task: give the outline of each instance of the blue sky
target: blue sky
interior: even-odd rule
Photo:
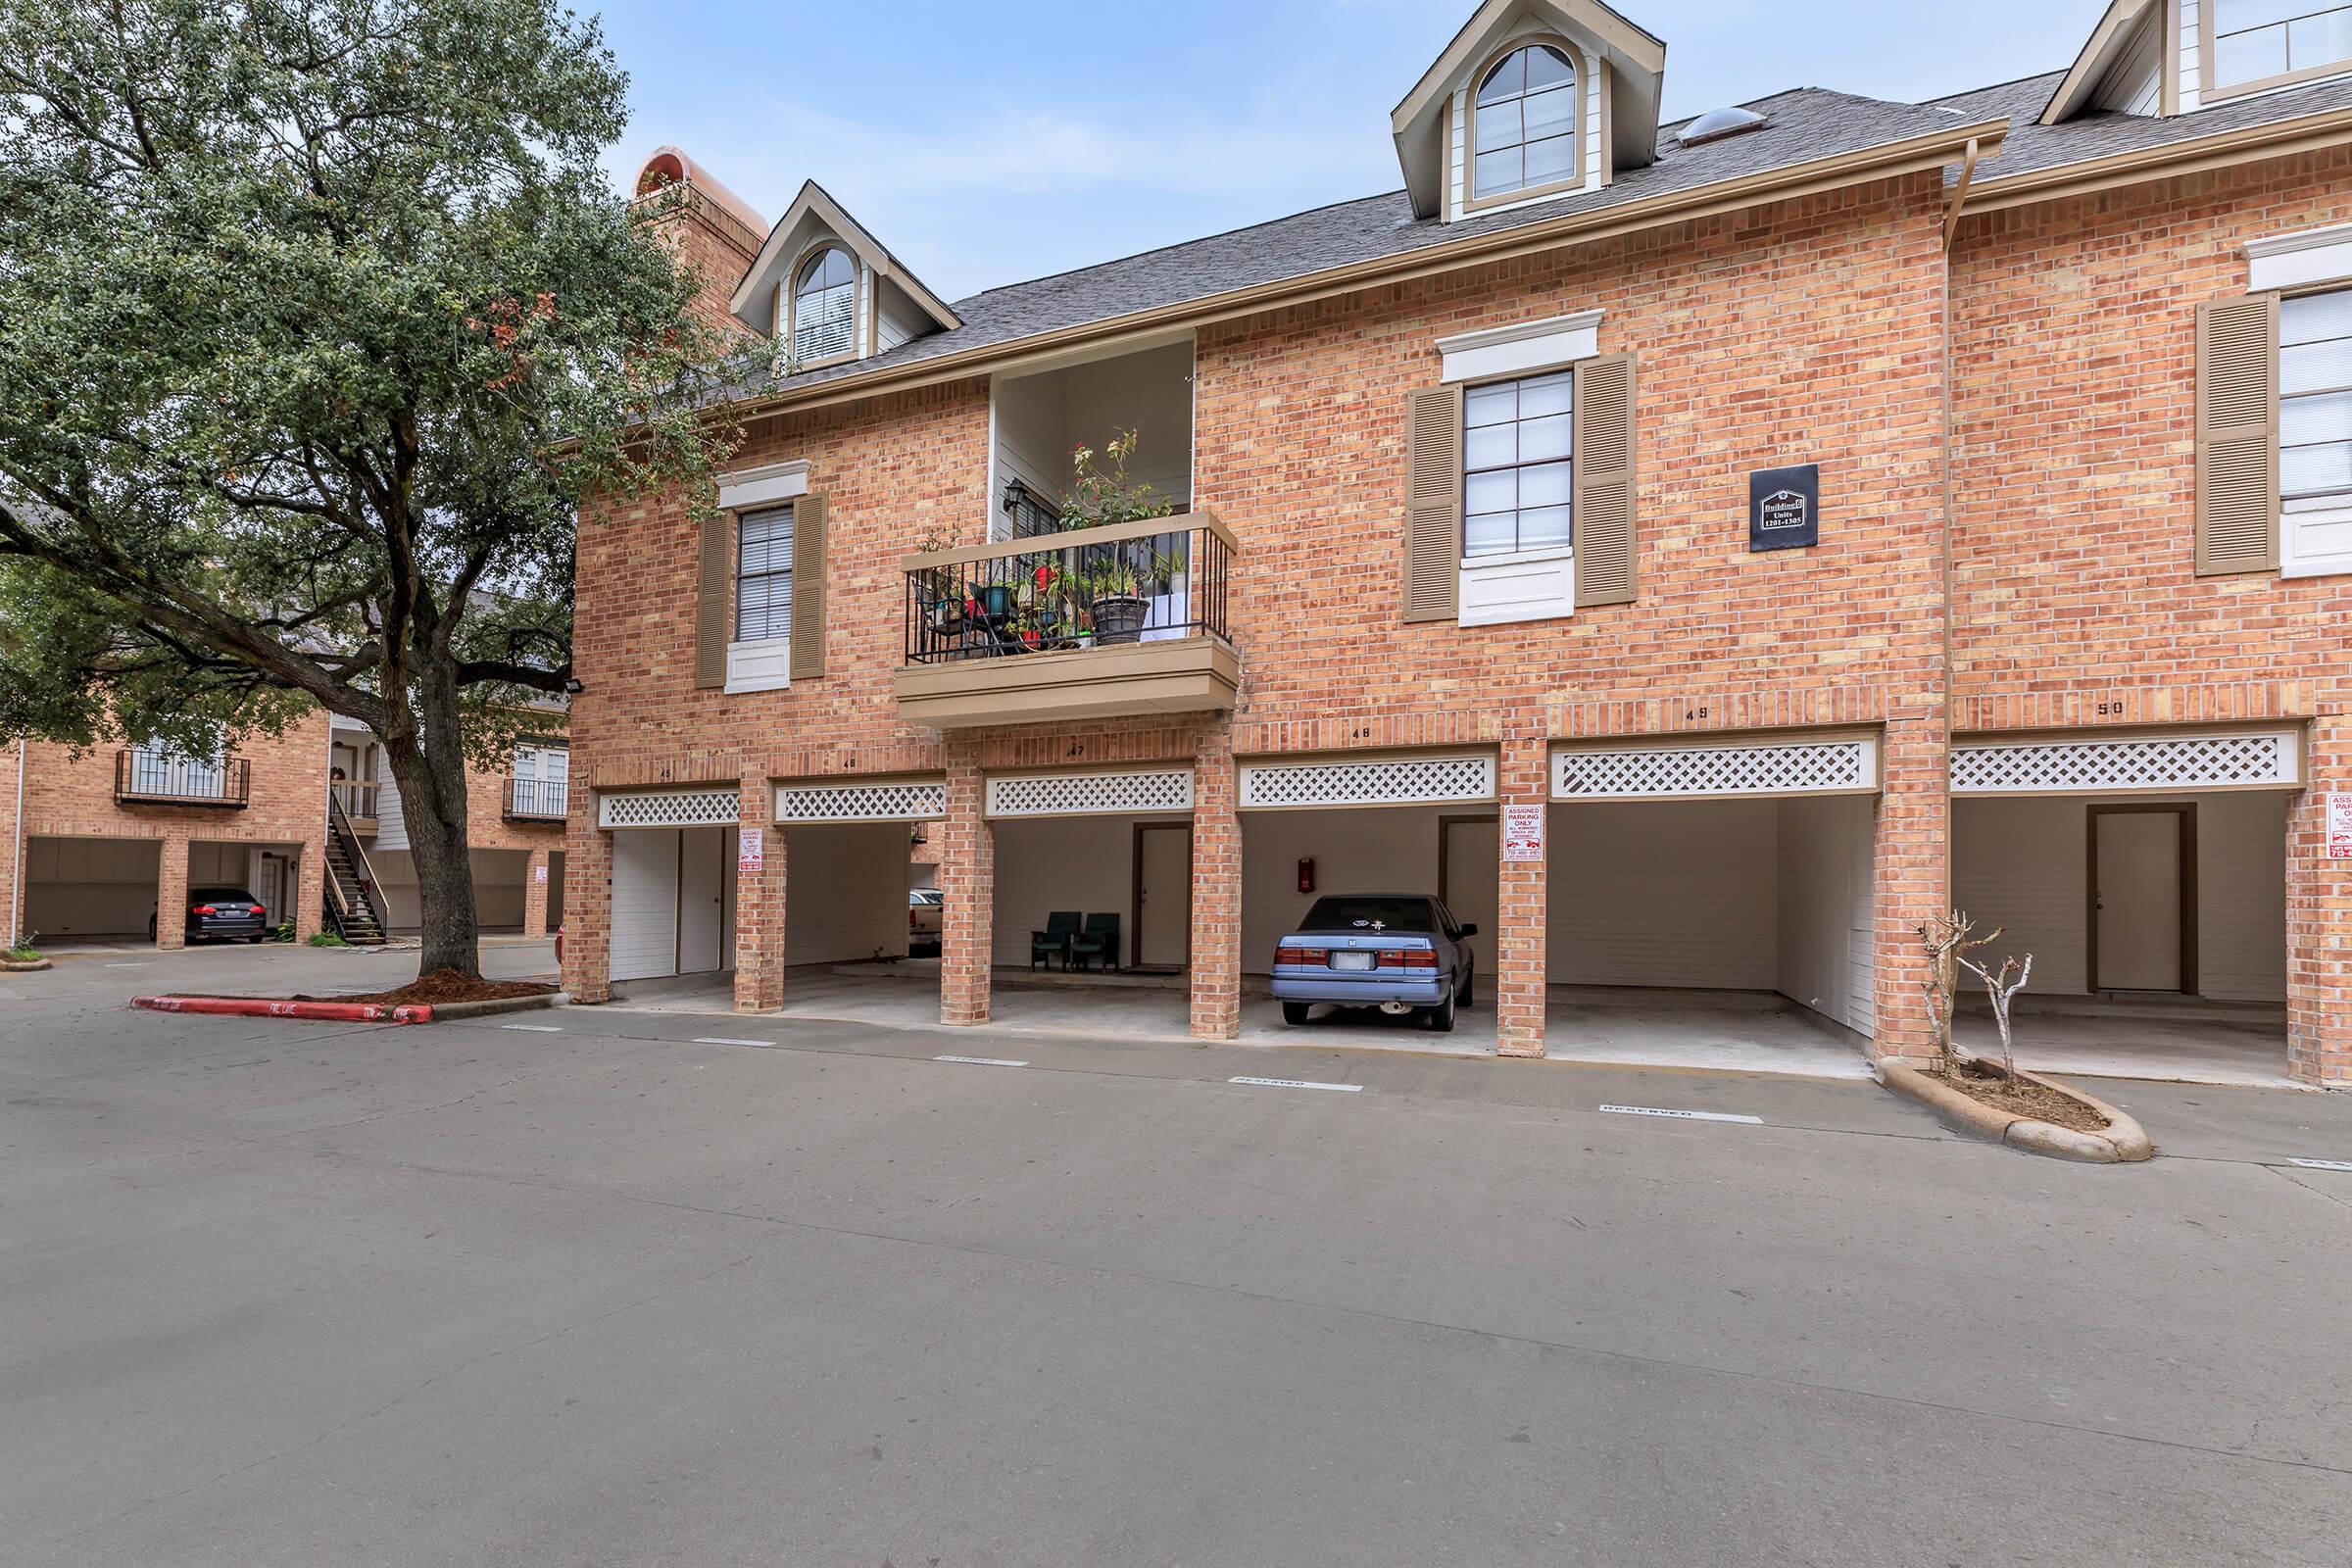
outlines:
[[[924,0],[683,4],[618,0],[602,11],[610,41],[632,79],[632,127],[612,161],[618,181],[658,145],[678,144],[773,221],[805,177],[816,177],[943,297],[967,294],[1398,186],[1386,116],[1476,6],[1476,0],[1198,0],[1178,5],[1061,0],[991,6]],[[1619,8],[1668,43],[1667,119],[1805,84],[1910,101],[2066,67],[2104,10],[2103,0],[1978,0],[1969,6],[1832,0],[1620,0]]]

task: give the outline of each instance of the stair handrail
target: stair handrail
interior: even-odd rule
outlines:
[[[335,793],[330,789],[328,797],[328,825],[352,866],[359,885],[359,893],[379,933],[388,936],[390,932],[388,915],[378,894],[375,873]],[[325,881],[333,889],[338,914],[338,932],[349,911],[330,863]]]

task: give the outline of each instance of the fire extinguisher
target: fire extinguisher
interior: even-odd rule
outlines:
[[[1311,858],[1300,858],[1297,865],[1297,887],[1299,894],[1312,894],[1315,890],[1315,860]]]

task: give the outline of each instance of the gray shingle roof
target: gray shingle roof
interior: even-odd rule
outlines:
[[[2324,82],[2166,118],[2100,112],[2085,114],[2054,126],[2037,123],[2066,72],[2061,71],[1935,100],[1936,106],[1955,110],[1971,121],[2007,116],[2011,124],[2001,155],[1979,166],[1977,180],[1990,181],[2352,106],[2352,79]]]
[[[1875,100],[1817,88],[1799,88],[1748,104],[1769,118],[1762,129],[1684,150],[1671,137],[1683,121],[1662,128],[1659,158],[1650,167],[1624,171],[1604,188],[1456,222],[1415,218],[1403,189],[1337,205],[1088,268],[985,291],[953,304],[964,326],[925,336],[878,356],[802,373],[772,384],[790,392],[859,374],[1286,279],[1581,213],[1592,212],[1945,130],[1963,122],[1951,110]]]

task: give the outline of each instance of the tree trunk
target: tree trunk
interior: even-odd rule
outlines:
[[[419,887],[422,935],[419,975],[446,968],[476,978],[480,973],[478,913],[468,853],[466,762],[454,690],[436,696],[425,682],[419,734],[385,738],[386,757],[400,795]]]

